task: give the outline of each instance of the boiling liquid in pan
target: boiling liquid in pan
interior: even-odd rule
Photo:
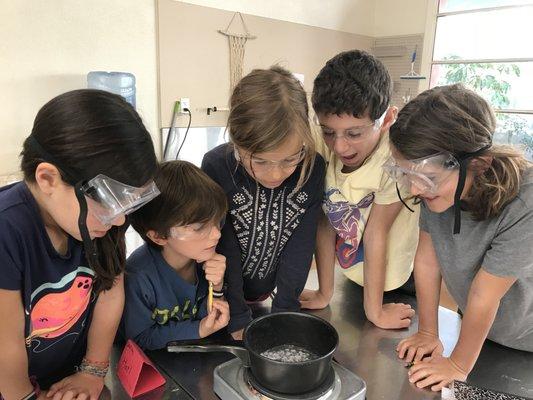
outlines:
[[[261,353],[261,355],[272,360],[277,361],[291,363],[295,363],[309,361],[319,358],[316,354],[304,348],[293,345],[287,344],[274,347],[265,351]]]

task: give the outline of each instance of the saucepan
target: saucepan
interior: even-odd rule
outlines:
[[[321,385],[327,377],[332,367],[331,363],[334,352],[338,345],[338,334],[333,326],[326,321],[316,316],[298,312],[281,312],[260,317],[250,322],[243,331],[243,341],[236,341],[231,344],[225,345],[201,344],[203,340],[193,341],[180,341],[170,342],[167,347],[168,352],[230,352],[242,360],[244,367],[249,368],[253,376],[261,386],[278,393],[291,394],[301,394],[311,391]]]

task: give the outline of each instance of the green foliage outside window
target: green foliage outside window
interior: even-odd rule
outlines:
[[[474,90],[488,100],[495,109],[503,109],[508,108],[510,101],[508,95],[511,88],[510,77],[520,77],[520,69],[518,65],[514,64],[492,63],[469,63],[465,64],[446,64],[446,71],[443,84],[463,83],[468,87]],[[533,137],[528,131],[528,124],[526,119],[518,115],[513,115],[505,113],[496,113],[498,124],[497,132],[495,134],[495,140],[501,143],[514,144],[524,145],[526,153],[531,157],[533,153]],[[449,56],[444,60],[458,60],[459,56]]]

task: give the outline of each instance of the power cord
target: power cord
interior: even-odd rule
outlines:
[[[176,118],[179,108],[179,104],[180,104],[177,100],[174,105],[173,110],[170,126],[167,136],[165,146],[163,152],[163,160],[169,160],[169,156],[167,153],[169,152],[170,148],[171,137],[174,131]]]
[[[187,108],[184,108],[183,111],[187,112],[189,116],[189,119],[185,134],[182,142],[178,150],[176,157],[176,159],[178,159],[180,152],[185,142],[188,133],[190,128],[192,117],[191,111]]]

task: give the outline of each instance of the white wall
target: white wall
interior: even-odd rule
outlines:
[[[293,0],[173,0],[231,11],[239,11],[243,13],[336,30],[363,35],[379,37],[424,33],[425,27],[427,4],[434,0]]]
[[[137,79],[137,107],[153,137],[157,140],[157,86],[155,8],[153,0],[0,0],[0,83],[1,93],[0,122],[0,175],[18,170],[18,154],[23,140],[30,132],[35,114],[42,105],[57,94],[73,89],[86,87],[86,73],[92,70],[125,71],[133,73]]]
[[[426,10],[429,3],[433,2],[433,0],[375,0],[373,32],[373,36],[377,37],[381,37],[402,35],[419,34],[424,33],[426,28]]]
[[[374,28],[374,10],[376,1],[372,0],[174,0],[198,5],[232,11],[238,11],[242,13],[319,27],[368,36],[373,36]]]
[[[227,108],[230,92],[229,54],[227,38],[217,32],[220,26],[228,23],[234,13],[230,11],[169,0],[159,0],[158,4],[159,76],[161,115],[160,125],[168,127],[171,119],[174,101],[182,97],[189,97],[193,127],[212,126],[226,126],[228,113],[223,111],[207,115],[207,107],[216,106],[220,108]],[[304,89],[311,93],[314,78],[328,59],[340,52],[355,48],[370,50],[374,41],[372,37],[316,27],[247,14],[246,19],[249,29],[258,38],[247,43],[243,66],[243,75],[255,68],[267,68],[274,64],[279,64],[292,71],[305,75]],[[184,115],[177,117],[177,126],[186,126],[188,118]],[[179,36],[184,40],[175,40]]]
[[[420,62],[420,73],[428,78],[418,82],[418,93],[428,88],[429,86],[430,66],[433,46],[435,23],[438,0],[375,0],[374,21],[374,36],[378,38],[399,36],[406,35],[423,35],[423,46],[419,46],[417,63]]]
[[[18,170],[18,157],[23,139],[29,134],[35,114],[44,103],[59,93],[86,86],[86,73],[92,70],[111,70],[133,72],[137,79],[137,107],[153,137],[157,148],[159,148],[157,66],[155,0],[0,0],[0,85],[1,91],[0,124],[0,176]],[[293,22],[346,32],[378,37],[411,34],[424,32],[426,28],[426,6],[435,0],[204,0],[183,0],[184,2]],[[423,56],[427,57],[431,47],[428,41]]]

